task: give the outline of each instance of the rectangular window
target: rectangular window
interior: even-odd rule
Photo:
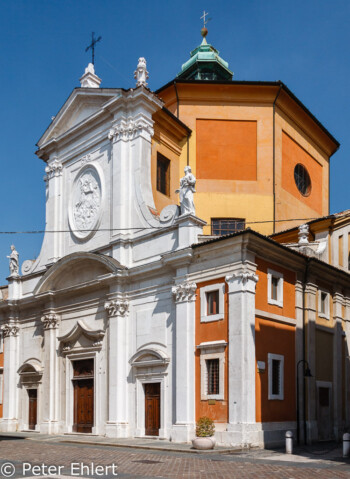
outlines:
[[[231,218],[211,218],[211,234],[220,236],[229,234],[236,233],[245,229],[245,219]]]
[[[321,301],[320,307],[320,311],[322,314],[326,314],[326,308],[327,294],[325,292],[321,292],[321,296],[320,303]]]
[[[318,316],[321,318],[328,319],[329,321],[330,317],[330,295],[329,293],[325,291],[319,290],[318,293]]]
[[[207,394],[210,395],[218,395],[220,390],[219,385],[219,359],[209,359],[207,360],[206,361],[207,369],[208,385],[208,389]]]
[[[165,195],[170,196],[170,160],[165,157],[159,153],[157,153],[157,190]]]
[[[343,267],[343,253],[344,255],[343,246],[343,235],[340,235],[338,239],[339,245],[338,252],[339,258],[338,264],[339,262],[339,266]]]
[[[268,355],[268,400],[284,400],[284,356],[270,353]]]
[[[279,307],[283,307],[283,274],[273,270],[268,269],[268,303],[279,306]]]
[[[215,291],[211,291],[206,293],[207,307],[207,315],[214,315],[219,313],[219,291],[217,290]]]

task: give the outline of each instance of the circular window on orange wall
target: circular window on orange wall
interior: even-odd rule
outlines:
[[[306,168],[301,164],[297,164],[295,167],[294,172],[294,177],[296,185],[300,193],[304,196],[309,196],[309,195],[311,191],[311,181],[310,176]]]

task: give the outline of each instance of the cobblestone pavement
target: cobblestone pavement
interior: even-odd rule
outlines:
[[[226,453],[210,455],[164,451],[153,451],[97,445],[69,444],[48,439],[35,440],[20,438],[3,438],[0,442],[0,477],[19,477],[66,476],[78,477],[80,472],[82,477],[106,478],[110,479],[114,477],[112,467],[105,471],[105,466],[117,465],[116,471],[119,478],[155,478],[246,479],[331,479],[350,478],[350,461],[339,458],[340,448],[334,449],[335,453],[326,455],[319,453],[291,457],[292,461],[279,451],[251,451],[247,453]],[[43,469],[42,464],[60,466],[59,474],[54,470]],[[28,463],[27,468],[23,476],[23,463]],[[81,462],[85,467],[84,471],[80,471]],[[9,463],[13,464],[15,468],[14,474]],[[71,463],[77,464],[72,472]],[[33,464],[40,467],[32,470]],[[96,469],[98,465],[104,468]]]

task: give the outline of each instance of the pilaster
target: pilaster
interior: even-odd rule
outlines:
[[[342,309],[344,298],[342,294],[336,291],[333,296],[333,325],[334,329],[333,340],[333,401],[334,435],[336,440],[340,439],[342,428],[343,430],[342,411],[342,379],[343,371],[342,342],[343,338],[342,333]]]
[[[310,443],[315,440],[317,440],[318,435],[316,409],[316,382],[315,378],[316,368],[316,307],[317,287],[316,283],[308,282],[305,287],[305,301],[306,305],[305,309],[306,323],[306,359],[313,376],[313,377],[305,379],[304,377],[307,401],[307,422],[307,442]]]
[[[194,437],[195,415],[195,315],[196,283],[189,281],[185,281],[172,287],[172,292],[175,302],[176,314],[175,337],[175,358],[176,362],[175,369],[175,394],[173,395],[175,402],[175,423],[172,427],[171,437],[173,442],[187,442]]]
[[[18,376],[17,372],[18,368],[19,336],[19,325],[16,317],[12,315],[7,323],[2,328],[4,339],[4,381],[3,404],[3,416],[0,423],[0,432],[13,432],[17,430],[18,424],[18,392],[17,388]]]
[[[45,169],[46,176],[44,177],[47,187],[47,208],[46,215],[47,221],[46,230],[57,231],[61,231],[62,221],[62,176],[63,166],[56,156],[54,156],[49,160],[48,165]],[[62,257],[62,246],[63,242],[62,233],[56,233],[51,236],[48,242],[50,246],[48,256],[49,261],[55,262]]]
[[[298,278],[295,285],[295,303],[296,325],[295,339],[296,355],[296,367],[303,358],[304,343],[303,345],[304,338],[303,336],[304,322],[303,314],[304,308],[304,290],[302,281]],[[303,395],[304,387],[304,375],[301,373],[303,370],[301,365],[299,365],[299,382],[298,386],[299,392],[299,397],[296,397],[297,404],[297,408],[299,411],[299,428],[300,440],[303,441],[304,431],[304,393]],[[294,377],[298,378],[297,369]]]
[[[59,382],[58,359],[58,352],[59,346],[57,336],[60,320],[59,316],[52,310],[44,313],[41,319],[44,331],[44,359],[43,363],[44,367],[42,387],[42,402],[40,432],[46,434],[54,434],[58,433],[59,417]]]
[[[344,328],[346,336],[346,343],[347,347],[345,351],[345,415],[346,427],[349,427],[350,423],[350,362],[349,354],[350,340],[350,297],[346,296],[344,300],[345,309],[344,314]]]
[[[255,442],[249,431],[255,430],[253,426],[256,422],[255,389],[255,291],[258,277],[255,273],[255,268],[251,268],[236,271],[226,277],[228,290],[229,358],[228,364],[229,386],[229,422],[228,429],[234,436],[234,443],[248,444]]]
[[[119,297],[105,302],[105,308],[109,317],[108,352],[108,419],[106,425],[106,436],[111,437],[128,437],[129,423],[128,424],[127,389],[128,384],[127,377],[127,322],[129,313],[129,303],[124,297]]]

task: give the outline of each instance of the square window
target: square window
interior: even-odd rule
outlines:
[[[170,160],[165,157],[159,153],[157,153],[157,190],[165,195],[170,196]]]
[[[219,283],[210,285],[200,288],[200,298],[201,318],[201,322],[217,321],[224,318],[224,301],[225,283]]]
[[[275,399],[278,400],[284,400],[284,356],[270,353],[268,355],[268,399],[271,400]]]
[[[219,292],[220,291],[217,290],[213,291],[206,292],[207,310],[207,314],[208,316],[218,314],[219,312]]]
[[[219,393],[219,359],[217,358],[215,359],[210,359],[206,360],[207,369],[208,387],[207,394],[210,395],[218,395]]]
[[[268,269],[268,303],[282,307],[283,307],[283,274],[273,270]]]
[[[330,309],[329,305],[330,301],[330,295],[329,293],[325,291],[319,290],[318,293],[318,316],[325,319],[329,320],[330,318]]]

